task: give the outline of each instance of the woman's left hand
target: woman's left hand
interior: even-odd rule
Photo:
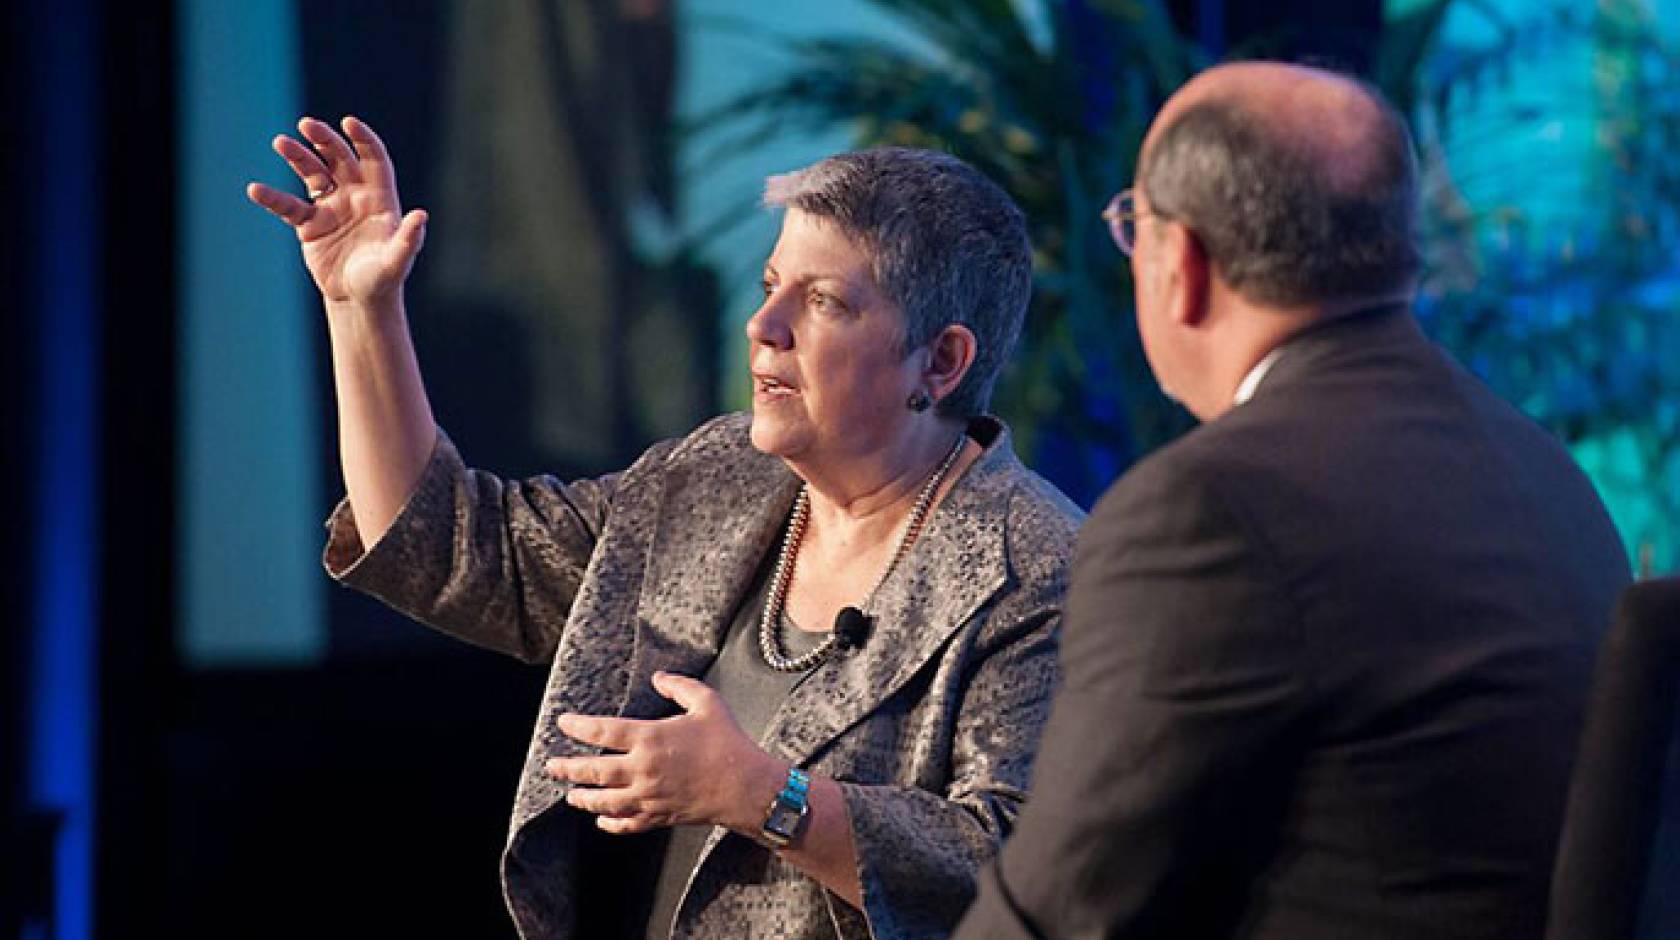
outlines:
[[[597,826],[610,833],[632,833],[681,824],[712,824],[750,835],[757,832],[766,810],[786,773],[786,765],[764,752],[741,731],[727,706],[713,689],[693,678],[658,671],[652,678],[655,690],[681,707],[684,714],[654,721],[566,714],[556,720],[561,731],[573,740],[607,749],[602,755],[550,759],[545,767],[552,776],[574,784],[565,798],[575,808],[598,815]]]

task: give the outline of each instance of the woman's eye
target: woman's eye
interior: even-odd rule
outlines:
[[[820,291],[811,293],[810,300],[811,306],[818,310],[826,310],[839,306],[832,296]]]

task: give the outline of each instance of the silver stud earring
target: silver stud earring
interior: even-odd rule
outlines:
[[[933,400],[931,396],[924,390],[917,390],[910,395],[907,401],[907,406],[913,411],[918,412],[924,412],[932,406]]]

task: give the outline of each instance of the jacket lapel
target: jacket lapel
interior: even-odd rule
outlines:
[[[581,750],[558,730],[554,719],[565,711],[647,718],[670,714],[674,707],[651,687],[652,673],[660,670],[700,677],[718,653],[727,627],[765,552],[776,542],[800,481],[778,461],[733,441],[724,454],[708,453],[672,460],[657,494],[625,516],[651,527],[634,607],[627,601],[614,603],[610,590],[597,597],[580,596],[575,603],[586,606],[588,617],[613,621],[628,620],[631,633],[627,658],[612,649],[573,650],[563,642],[560,655],[573,657],[555,664],[524,769],[509,836],[511,844],[526,824],[559,802],[568,786],[552,779],[544,768],[545,759]],[[719,499],[720,494],[745,494],[738,500]]]
[[[868,611],[874,625],[862,649],[833,656],[794,689],[771,719],[761,740],[768,751],[799,765],[809,761],[821,747],[865,717],[905,685],[937,654],[949,638],[1006,584],[1008,577],[1004,526],[1010,495],[1006,469],[1014,459],[1006,433],[999,430],[997,438],[934,510],[923,533],[882,586]]]
[[[617,714],[632,717],[653,717],[671,713],[673,706],[651,687],[652,673],[662,670],[694,677],[702,676],[719,652],[732,619],[765,556],[776,548],[798,490],[799,481],[779,460],[749,449],[741,460],[725,467],[710,461],[688,461],[667,480],[646,560],[646,574],[635,612],[635,637],[625,694]],[[719,500],[719,492],[747,493],[743,501]]]
[[[820,748],[859,722],[905,685],[936,655],[950,637],[1008,582],[1005,524],[1014,456],[1006,429],[994,424],[996,438],[931,515],[924,532],[876,596],[869,612],[875,624],[862,649],[832,657],[795,687],[773,715],[760,740],[768,752],[799,765],[807,765]],[[707,839],[678,909],[680,923],[695,881],[727,833],[716,826]],[[785,517],[798,486],[788,491],[778,521]]]

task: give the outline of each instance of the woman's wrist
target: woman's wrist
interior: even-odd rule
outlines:
[[[381,365],[402,365],[412,358],[412,343],[404,305],[400,294],[394,298],[374,304],[356,301],[330,302],[326,305],[329,342],[336,358],[354,364],[358,370],[372,368],[377,372],[382,370]]]
[[[735,808],[734,819],[725,823],[726,828],[756,841],[762,841],[761,834],[769,807],[784,784],[792,764],[760,752],[760,757],[742,776],[739,796],[733,801]]]
[[[361,330],[384,330],[394,326],[406,329],[406,316],[403,295],[400,289],[389,294],[370,299],[335,299],[322,297],[329,326],[335,330],[349,327]]]

